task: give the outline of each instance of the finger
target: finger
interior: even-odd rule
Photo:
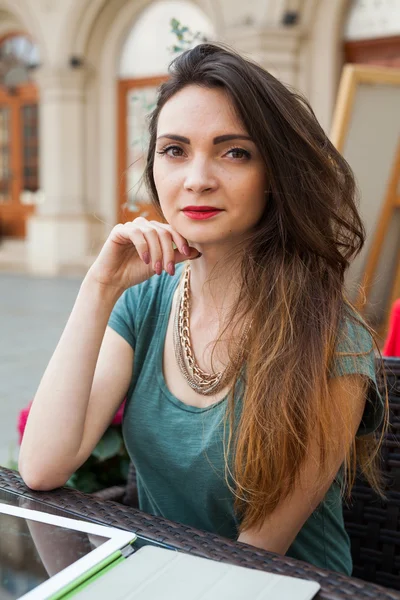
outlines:
[[[123,224],[121,223],[114,226],[109,236],[109,239],[117,244],[126,245],[131,243],[130,234],[127,225],[127,223]]]
[[[155,225],[169,232],[171,236],[174,243],[182,255],[183,253],[187,258],[190,254],[189,245],[188,240],[181,235],[168,224],[161,223],[154,221],[152,221]]]
[[[163,265],[166,272],[173,276],[175,273],[175,258],[173,244],[173,239],[171,233],[165,228],[154,225],[155,228],[158,234],[163,256]]]
[[[175,262],[176,264],[189,260],[194,260],[201,257],[202,255],[203,254],[196,249],[197,248],[189,247],[189,257],[183,254],[177,249],[174,252],[175,258]]]
[[[163,268],[163,255],[158,233],[154,227],[145,227],[140,229],[148,245],[150,254],[151,263],[154,271],[157,275],[161,275]]]
[[[141,231],[136,227],[130,223],[125,225],[125,230],[130,240],[133,244],[138,254],[145,264],[149,266],[151,259],[150,254],[150,250],[146,239]]]

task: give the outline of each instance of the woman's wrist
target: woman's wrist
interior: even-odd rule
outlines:
[[[101,283],[94,277],[90,270],[89,270],[84,279],[81,285],[80,292],[81,293],[90,295],[93,300],[97,299],[106,305],[111,305],[111,310],[115,304],[124,291],[125,291],[123,287],[117,287]]]

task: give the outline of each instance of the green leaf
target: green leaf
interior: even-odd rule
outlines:
[[[171,19],[170,24],[172,32],[175,33],[179,30],[180,26],[180,25],[179,21],[175,19]]]
[[[92,493],[99,490],[102,487],[99,483],[95,473],[89,472],[85,470],[80,472],[78,468],[78,470],[68,481],[66,485],[75,489],[77,489],[85,493]]]
[[[109,427],[106,431],[101,439],[93,451],[91,455],[101,461],[106,460],[114,456],[119,452],[122,442],[122,437],[115,427]]]
[[[68,480],[65,485],[68,487],[71,487],[77,489],[76,482],[78,478],[76,472],[71,475],[71,476]]]

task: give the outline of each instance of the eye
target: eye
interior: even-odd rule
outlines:
[[[163,156],[166,155],[172,158],[177,158],[182,156],[183,154],[183,149],[178,146],[174,145],[170,145],[157,152],[158,154]]]
[[[240,160],[247,160],[251,158],[251,156],[250,152],[242,148],[236,147],[235,148],[231,148],[226,154],[231,156],[233,159]]]

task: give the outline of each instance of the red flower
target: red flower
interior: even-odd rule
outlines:
[[[26,425],[28,418],[30,409],[33,401],[31,401],[28,406],[20,411],[18,419],[19,445],[21,443]],[[115,415],[111,425],[121,425],[126,401],[125,399]]]
[[[122,422],[123,415],[126,401],[126,399],[125,399],[119,408],[116,414],[115,415],[113,420],[111,424],[114,425],[120,425]]]
[[[26,425],[28,418],[29,413],[32,402],[30,402],[30,403],[27,407],[20,411],[18,419],[19,444],[21,444],[22,439]]]

